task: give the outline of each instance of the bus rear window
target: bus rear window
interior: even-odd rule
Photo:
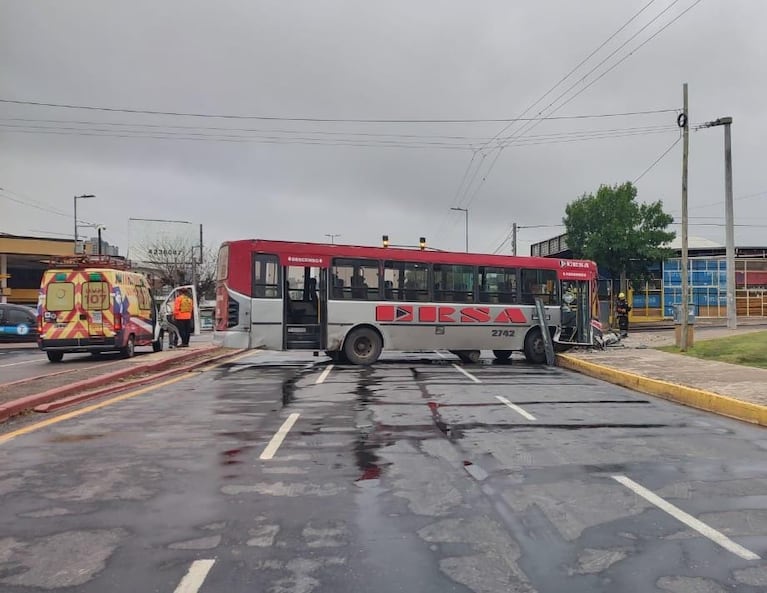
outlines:
[[[82,302],[83,300],[83,309],[88,310],[107,310],[109,307],[109,286],[107,282],[87,282],[83,284]]]
[[[221,281],[228,279],[229,245],[223,245],[220,249],[218,254],[216,272],[216,280]]]
[[[74,284],[69,282],[57,282],[49,284],[46,290],[46,309],[53,312],[64,311],[71,311],[74,307]]]

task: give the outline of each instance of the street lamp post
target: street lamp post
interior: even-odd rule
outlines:
[[[101,256],[102,254],[102,231],[107,229],[102,225],[98,225],[97,229],[98,237],[98,255]]]
[[[469,250],[469,237],[468,216],[468,212],[469,212],[467,208],[455,207],[451,207],[451,210],[456,211],[460,211],[464,212],[465,218],[465,251],[468,252]]]
[[[340,234],[334,234],[331,233],[323,235],[330,238],[331,245],[332,244],[334,244],[334,239],[335,237],[339,237],[342,235]]]
[[[73,200],[74,204],[74,252],[76,256],[78,249],[78,230],[77,207],[77,200],[82,199],[95,198],[95,195],[89,194],[82,194],[84,195],[74,196]]]
[[[731,129],[732,117],[723,117],[714,121],[705,123],[704,127],[724,126],[725,158],[725,215],[726,237],[726,303],[727,325],[728,329],[737,329],[736,291],[735,282],[735,257],[732,173]]]

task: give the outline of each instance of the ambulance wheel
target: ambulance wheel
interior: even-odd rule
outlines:
[[[540,328],[537,327],[530,330],[525,337],[524,346],[524,354],[527,361],[534,364],[542,364],[546,362],[546,356],[545,345]]]
[[[49,361],[55,363],[61,362],[63,360],[63,356],[64,356],[63,352],[53,351],[47,351],[46,353]]]
[[[345,340],[343,349],[345,356],[350,363],[357,365],[370,365],[377,361],[382,351],[382,342],[381,338],[377,332],[371,328],[367,327],[361,327],[352,331]]]
[[[512,355],[512,350],[493,350],[493,353],[497,361],[506,361],[510,359]]]
[[[158,340],[152,342],[152,346],[153,352],[161,352],[164,348],[164,332],[162,331],[161,330]]]
[[[126,344],[123,348],[120,349],[120,353],[123,358],[132,358],[135,353],[135,339],[133,335],[130,335]]]

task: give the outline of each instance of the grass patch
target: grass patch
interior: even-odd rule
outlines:
[[[684,354],[703,359],[763,368],[767,368],[767,331],[761,331],[741,335],[702,341],[698,342]],[[667,352],[680,353],[679,348],[675,346],[658,348]]]

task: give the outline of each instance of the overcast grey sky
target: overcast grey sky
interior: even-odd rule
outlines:
[[[154,111],[317,119],[502,120],[518,116],[643,7],[642,14],[526,115],[594,115],[682,108],[682,82],[689,82],[692,124],[732,115],[736,224],[736,244],[767,245],[767,193],[763,141],[767,134],[764,27],[767,3],[755,0],[673,0],[415,1],[88,1],[0,0],[0,99]],[[462,250],[464,245],[463,214],[449,208],[469,206],[471,250],[495,251],[515,221],[522,227],[519,235],[520,253],[529,252],[529,243],[558,234],[566,203],[602,184],[634,180],[678,138],[674,113],[515,123],[501,135],[505,149],[490,141],[506,123],[368,123],[209,118],[94,111],[0,103],[0,228],[0,233],[72,235],[72,195],[92,192],[98,199],[80,202],[80,218],[107,225],[105,238],[127,248],[129,217],[181,219],[203,223],[208,242],[255,237],[325,242],[325,233],[340,233],[339,242],[377,245],[385,232],[393,243],[413,244],[423,234],[434,247]],[[723,130],[716,128],[690,133],[690,234],[723,242]],[[667,212],[680,216],[681,141],[638,182],[640,200],[663,200]],[[693,4],[693,8],[584,91],[591,82]]]

